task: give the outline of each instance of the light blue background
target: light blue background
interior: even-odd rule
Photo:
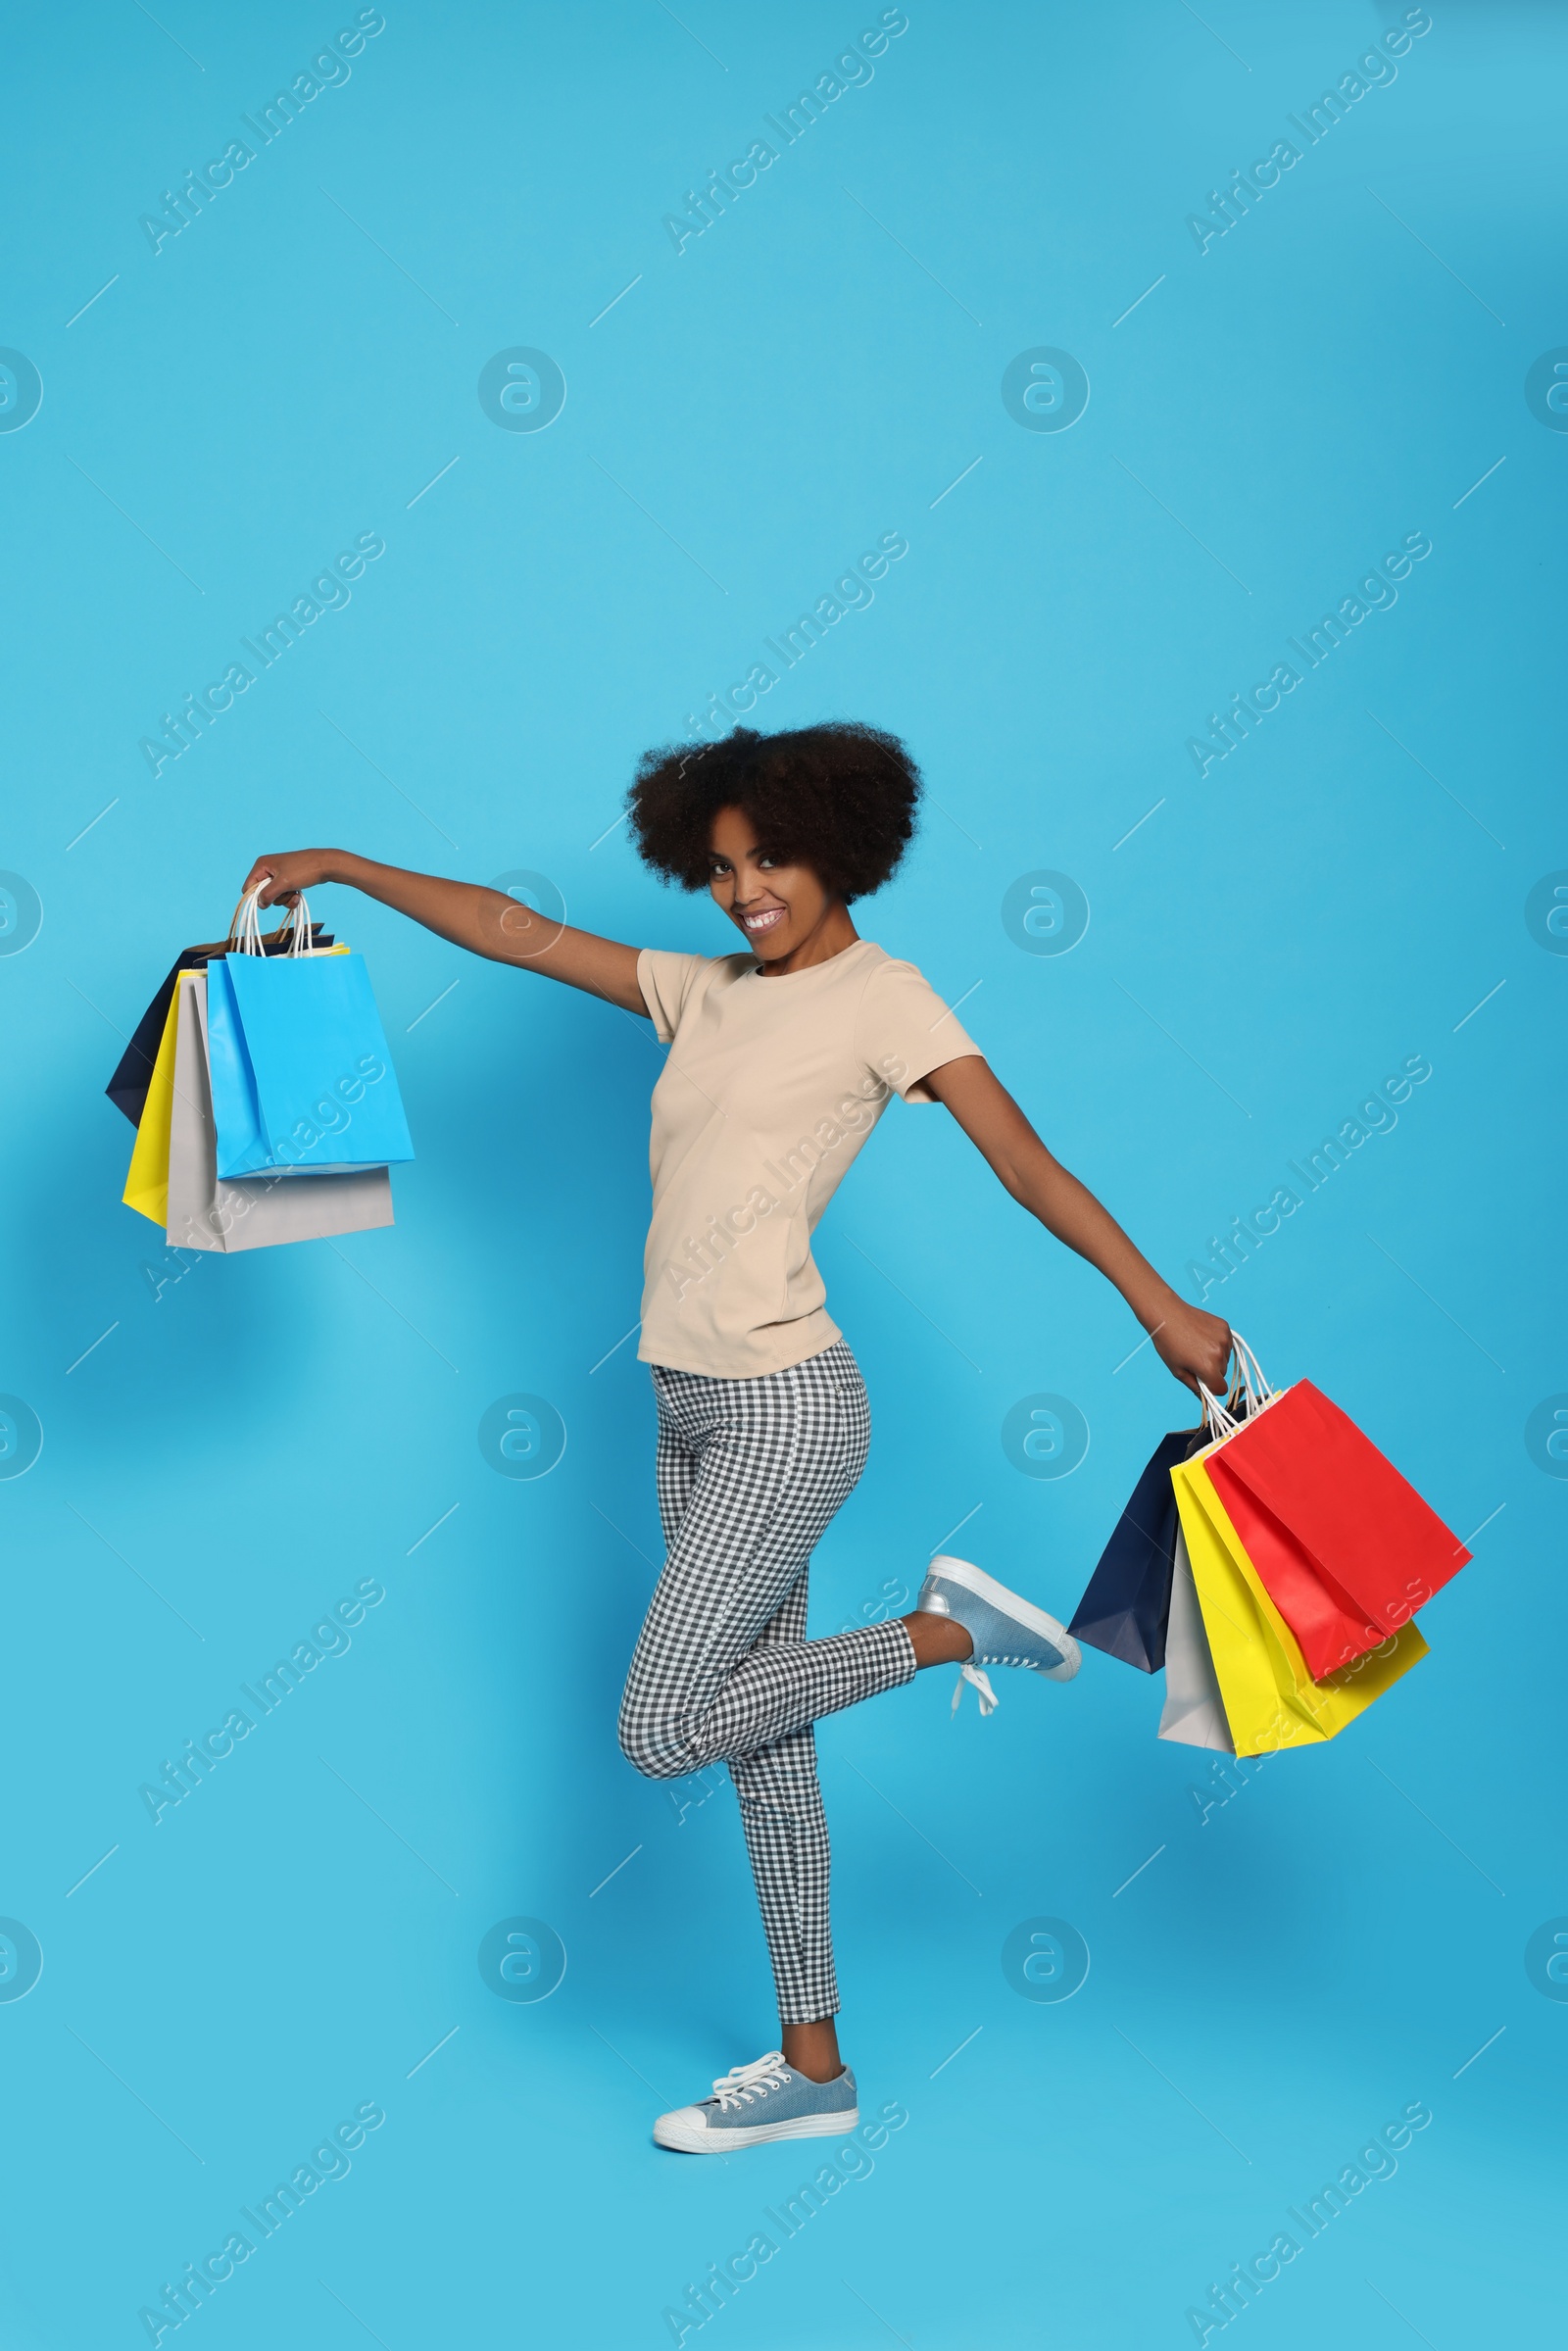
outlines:
[[[935,798],[918,850],[863,926],[941,988],[1056,1150],[1173,1280],[1408,1054],[1433,1064],[1401,1114],[1211,1298],[1282,1379],[1312,1376],[1389,1450],[1477,1556],[1425,1613],[1432,1659],[1332,1746],[1284,1758],[1200,1822],[1206,1759],[1154,1741],[1160,1689],[1093,1653],[1072,1689],[1008,1687],[995,1720],[951,1719],[945,1673],[822,1728],[849,2052],[869,2112],[902,2099],[909,2124],[711,2323],[728,2345],[1148,2346],[1195,2339],[1184,2315],[1411,2100],[1435,2120],[1246,2316],[1252,2346],[1540,2339],[1557,2308],[1565,2005],[1532,1987],[1525,1941],[1568,1905],[1561,1809],[1562,1484],[1525,1451],[1530,1410],[1567,1385],[1558,1286],[1563,985],[1522,914],[1532,884],[1568,862],[1559,768],[1564,439],[1527,410],[1526,368],[1562,343],[1561,14],[1442,4],[1398,71],[1201,257],[1184,222],[1398,15],[1371,5],[919,6],[875,70],[678,258],[660,222],[877,16],[844,6],[395,7],[352,71],[155,257],[137,217],[305,66],[338,19],[169,1],[12,20],[3,186],[17,239],[0,334],[42,371],[42,410],[0,447],[6,542],[6,863],[41,895],[42,932],[0,969],[9,1060],[5,1213],[11,1270],[0,1378],[43,1422],[38,1464],[3,1485],[9,1823],[1,1905],[42,1942],[42,1981],[1,2013],[11,2345],[97,2351],[146,2340],[136,2314],[364,2100],[386,2125],[216,2296],[198,2330],[215,2346],[669,2341],[661,2314],[816,2167],[809,2148],[705,2166],[652,2150],[650,2118],[770,2043],[769,1987],[730,1791],[642,1783],[615,1751],[614,1701],[658,1556],[648,1380],[633,1358],[654,1043],[629,1017],[461,954],[339,890],[315,906],[368,955],[416,1136],[389,1232],[189,1265],[119,1202],[131,1133],[100,1090],[174,951],[220,930],[257,853],[319,841],[476,879],[538,868],[580,921],[640,943],[726,950],[717,914],[660,891],[612,828],[629,772],[888,529],[910,553],[760,707],[764,725],[861,715],[908,739]],[[821,1231],[820,1262],[874,1398],[871,1467],[818,1554],[812,1623],[831,1632],[954,1545],[1065,1613],[1156,1438],[1187,1413],[1114,1293],[1022,1219],[946,1118],[895,1111]],[[1398,596],[1200,784],[1183,743],[1410,531],[1434,543]],[[365,1576],[387,1592],[353,1640],[156,1828],[136,1792]],[[137,742],[363,531],[385,557],[156,783]],[[1093,389],[1070,432],[1023,432],[1002,407],[1003,368],[1036,344],[1073,353]],[[485,361],[515,344],[552,354],[569,390],[549,431],[498,431],[475,396]],[[523,1913],[561,1935],[567,1975],[542,2005],[493,1997],[475,1963],[486,1931]],[[544,1480],[493,1475],[475,1440],[486,1407],[514,1391],[549,1399],[568,1442]],[[1067,1480],[1019,1476],[999,1441],[1008,1408],[1038,1391],[1073,1400],[1092,1443]],[[1040,1914],[1071,1922],[1093,1965],[1066,2004],[1020,1999],[1000,1966],[1008,1933]],[[1067,956],[1019,953],[999,909],[1033,868],[1073,876],[1092,920]]]

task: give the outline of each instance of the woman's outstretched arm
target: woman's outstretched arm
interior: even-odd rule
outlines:
[[[499,890],[411,871],[376,862],[340,850],[321,849],[260,857],[244,884],[246,892],[265,881],[260,905],[293,904],[299,893],[328,882],[348,885],[405,914],[457,945],[489,959],[529,968],[602,998],[627,1011],[646,1016],[647,1010],[637,980],[638,949],[571,928],[535,912]]]
[[[1231,1347],[1231,1332],[1224,1320],[1183,1300],[1155,1271],[1097,1199],[1049,1152],[1021,1109],[981,1057],[970,1055],[945,1064],[926,1076],[922,1083],[950,1110],[1010,1194],[1057,1238],[1098,1268],[1117,1288],[1152,1338],[1155,1349],[1174,1375],[1195,1391],[1200,1379],[1215,1394],[1223,1390]]]

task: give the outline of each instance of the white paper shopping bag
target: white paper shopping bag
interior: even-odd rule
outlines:
[[[1157,1736],[1164,1739],[1232,1754],[1236,1751],[1226,1717],[1183,1534],[1177,1530],[1165,1655],[1166,1694]]]
[[[220,1182],[216,1173],[216,1138],[207,1054],[205,970],[180,974],[177,986],[173,1101],[171,1121],[167,1239],[173,1248],[235,1251],[392,1225],[394,1220],[388,1170],[384,1167],[339,1173],[272,1174]]]

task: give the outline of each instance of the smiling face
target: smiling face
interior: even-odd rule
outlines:
[[[808,865],[785,860],[760,841],[747,813],[736,808],[725,808],[714,816],[710,839],[710,890],[714,901],[735,923],[765,971],[784,972],[830,957],[855,942],[857,935],[843,900],[831,895]]]

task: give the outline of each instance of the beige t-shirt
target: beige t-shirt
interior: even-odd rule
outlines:
[[[660,1039],[673,1048],[653,1093],[651,1150],[653,1214],[646,1249],[641,1359],[721,1378],[748,1378],[787,1368],[823,1350],[841,1336],[825,1309],[825,1287],[811,1256],[810,1238],[819,1217],[894,1092],[909,1102],[933,1101],[920,1080],[944,1063],[980,1052],[914,966],[862,940],[825,962],[789,974],[764,976],[747,953],[715,958],[645,949],[638,957],[638,982]]]

